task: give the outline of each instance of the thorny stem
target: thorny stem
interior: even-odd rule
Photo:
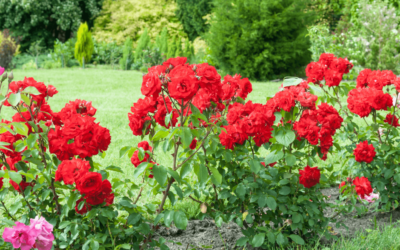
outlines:
[[[213,188],[215,193],[215,200],[218,201],[218,195],[217,190],[215,184],[213,184]],[[207,157],[205,161],[206,163],[207,169],[210,176],[212,175],[212,174],[208,166],[208,162]],[[201,145],[202,148],[205,156],[206,156],[206,150],[204,146],[205,145]]]
[[[0,201],[4,208],[9,217],[10,217],[14,220],[12,221],[17,221],[9,212],[2,200],[0,200]]]
[[[31,206],[27,199],[26,198],[25,193],[24,195],[24,190],[22,188],[20,184],[18,184],[19,187],[21,191],[21,193],[23,196],[23,197],[27,204],[31,212],[32,211],[34,210]]]
[[[115,242],[112,236],[111,230],[110,229],[108,219],[107,221],[107,226],[110,236],[111,239],[113,244],[113,248],[115,248]]]

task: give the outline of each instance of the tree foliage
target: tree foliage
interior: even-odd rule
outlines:
[[[176,0],[178,7],[176,13],[176,15],[182,24],[184,30],[188,36],[191,41],[198,37],[203,33],[207,31],[209,27],[204,17],[211,13],[212,5],[212,0]]]
[[[83,66],[85,62],[89,62],[93,53],[94,47],[91,32],[89,31],[87,23],[82,23],[84,24],[81,24],[78,30],[77,37],[77,41],[75,45],[75,57],[79,62]],[[83,60],[84,57],[84,62]]]
[[[105,41],[111,38],[121,44],[125,41],[126,37],[130,37],[136,43],[146,27],[148,29],[148,33],[151,39],[155,39],[157,35],[161,33],[164,28],[167,28],[170,35],[171,36],[187,37],[179,21],[175,16],[176,4],[173,0],[149,0],[145,1],[139,0],[105,0],[101,15],[95,21],[95,26],[93,32],[94,37],[100,41]]]
[[[309,46],[309,40],[305,36],[307,31],[305,24],[311,22],[313,17],[313,12],[303,12],[306,7],[304,0],[276,0],[272,1],[264,0],[237,0],[233,1],[215,0],[214,16],[211,21],[210,29],[206,37],[216,64],[221,68],[229,73],[239,73],[247,76],[253,79],[269,79],[286,74],[293,75],[299,67],[307,64],[311,59],[311,54],[308,50]]]
[[[43,44],[48,48],[52,48],[56,39],[64,42],[70,38],[73,33],[77,30],[81,22],[87,22],[90,28],[93,26],[94,17],[100,13],[103,0],[38,0],[20,1],[0,0],[0,30],[5,29],[9,29],[13,36],[22,37],[21,48],[24,52],[32,42],[43,39]]]

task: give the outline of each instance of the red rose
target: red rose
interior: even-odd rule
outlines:
[[[358,162],[364,162],[368,163],[372,162],[376,154],[374,146],[372,145],[373,144],[369,145],[367,140],[356,145],[356,147],[354,151],[355,160]]]
[[[278,163],[276,162],[268,164],[269,167],[272,167]],[[265,168],[266,166],[265,162],[261,162],[261,163]]]
[[[346,182],[344,181],[343,180],[339,186],[339,191],[340,191],[342,187],[346,185]],[[343,191],[340,193],[344,193],[344,189]]]
[[[52,85],[48,85],[47,90],[47,96],[52,97],[56,94],[58,93],[58,92],[54,86]]]
[[[340,82],[342,81],[343,73],[340,73],[334,70],[330,69],[325,72],[325,78],[326,82],[325,84],[330,87],[335,86],[339,86]]]
[[[297,101],[299,101],[301,106],[313,109],[315,109],[315,104],[318,98],[319,97],[308,92],[300,92],[297,97]]]
[[[312,168],[308,166],[306,166],[304,170],[299,170],[300,177],[299,178],[299,183],[303,185],[307,188],[310,188],[318,183],[319,183],[320,177],[320,171],[317,166]]]
[[[393,100],[389,93],[383,93],[383,91],[379,90],[371,90],[371,93],[369,97],[369,102],[373,109],[374,108],[376,110],[387,110],[387,108],[393,106]]]
[[[327,53],[322,53],[320,56],[319,60],[318,62],[325,66],[329,68],[331,67],[331,64],[334,59],[335,59],[337,58],[333,55],[335,54]]]
[[[136,167],[138,167],[141,163],[146,162],[147,162],[150,157],[151,156],[147,153],[145,153],[144,157],[140,162],[139,158],[138,153],[139,155],[139,150],[136,150],[132,156],[131,159],[131,163]],[[146,151],[151,151],[152,153],[152,148],[148,143],[147,141],[143,141],[138,144],[138,148],[142,148]]]
[[[272,130],[274,130],[270,127],[265,127],[265,128],[259,131],[253,138],[256,145],[256,146],[260,147],[264,144],[269,142],[269,141],[272,137]]]
[[[87,213],[87,212],[91,210],[91,206],[87,203],[85,199],[83,197],[81,198],[77,201],[76,202],[75,210],[77,213],[82,215]],[[80,210],[78,209],[79,205],[83,200],[84,204],[82,208]]]
[[[27,182],[23,180],[18,184],[10,179],[9,182],[14,188],[17,192],[21,193],[29,186],[33,187],[36,184],[33,182]],[[22,188],[22,192],[21,190]]]
[[[360,88],[364,88],[368,86],[368,80],[367,80],[369,75],[372,71],[369,69],[366,69],[362,70],[359,74],[357,78],[357,86],[355,87]]]
[[[95,193],[91,193],[88,195],[86,200],[88,204],[93,205],[99,205],[105,202],[107,206],[113,203],[114,195],[110,193],[112,193],[111,185],[109,181],[108,180],[104,180],[101,185],[101,187],[99,191]],[[107,199],[108,197],[108,201]]]
[[[156,99],[150,97],[146,97],[143,99],[139,98],[137,102],[133,104],[133,107],[131,107],[131,112],[136,115],[143,117],[148,115],[148,113],[154,113],[156,110],[157,104]]]
[[[197,144],[197,140],[195,139],[193,139],[189,147],[190,149],[194,150],[195,149]]]
[[[396,92],[400,92],[400,78],[395,78],[397,79],[393,80],[393,85],[394,83],[395,89],[398,91]]]
[[[214,85],[217,85],[221,83],[221,77],[218,73],[215,67],[208,65],[208,63],[204,63],[202,64],[198,64],[196,67],[196,73],[200,78],[200,83],[201,88],[213,88]]]
[[[187,64],[183,65],[179,65],[173,68],[168,75],[169,78],[177,77],[190,76],[195,76],[195,72],[191,66]]]
[[[128,114],[129,122],[129,126],[134,135],[139,136],[143,134],[143,131],[145,124],[146,121],[150,121],[152,119],[148,116],[144,117],[143,118],[139,116],[129,113]],[[149,128],[151,124],[149,122],[148,127]]]
[[[166,71],[167,67],[163,65],[157,65],[155,66],[154,66],[150,68],[148,68],[148,72],[151,73],[156,74],[154,75],[159,76],[166,73]]]
[[[349,92],[347,101],[349,110],[353,113],[358,115],[362,118],[368,116],[372,110],[372,108],[368,99],[371,97],[371,91],[374,91],[370,89],[359,88],[355,88],[357,89],[353,89]]]
[[[306,75],[308,78],[308,82],[312,82],[315,83],[319,81],[322,81],[324,77],[324,73],[326,69],[326,66],[318,62],[312,62],[306,66]]]
[[[240,125],[236,124],[234,125],[225,126],[222,128],[226,128],[226,132],[223,130],[219,136],[221,144],[227,149],[233,149],[235,144],[241,144],[241,145],[248,139],[248,135],[241,129]]]
[[[203,111],[210,107],[211,107],[211,99],[208,89],[202,88],[200,88],[198,92],[196,94],[192,101],[192,104],[197,107],[200,111]]]
[[[345,74],[349,73],[349,71],[353,68],[353,64],[350,62],[349,62],[347,58],[337,58],[333,60],[332,61],[330,67],[332,69],[338,72],[339,73]]]
[[[353,183],[355,186],[356,191],[358,195],[360,195],[363,200],[365,196],[365,195],[369,195],[373,192],[370,181],[365,177],[356,177],[353,182]]]
[[[284,110],[288,112],[290,112],[291,108],[295,106],[295,100],[293,95],[290,91],[285,90],[283,91],[277,92],[273,98],[274,99],[276,99],[279,107]]]
[[[100,173],[94,172],[89,172],[84,175],[78,180],[76,182],[76,187],[81,194],[89,195],[94,194],[100,191],[101,191],[102,185],[102,176]]]
[[[395,127],[399,127],[400,125],[398,122],[398,118],[394,115],[390,114],[387,114],[386,119],[385,118],[384,122],[389,124]]]
[[[55,181],[59,181],[59,182],[63,181],[67,185],[71,185],[73,184],[84,175],[89,172],[90,166],[89,162],[84,160],[78,159],[73,158],[72,160],[64,160],[58,167],[55,173]]]
[[[185,57],[178,57],[174,58],[171,58],[167,60],[167,61],[163,63],[163,67],[164,66],[167,68],[173,68],[179,65],[183,65],[187,62],[187,58]]]
[[[178,76],[176,77],[171,77],[171,82],[169,82],[168,86],[168,90],[170,94],[171,97],[181,102],[181,100],[186,101],[190,100],[197,92],[198,90],[198,81],[196,77],[192,76]]]
[[[154,97],[159,95],[158,94],[161,92],[161,82],[158,75],[150,72],[149,73],[143,76],[142,86],[141,89],[141,93],[147,97],[154,96]]]
[[[244,101],[247,98],[248,94],[252,92],[252,85],[248,78],[243,78],[238,81],[239,87],[239,89],[237,91],[235,96],[237,97],[238,96],[242,98]]]

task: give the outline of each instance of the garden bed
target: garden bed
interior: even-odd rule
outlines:
[[[172,241],[167,244],[171,250],[201,249],[236,249],[234,246],[237,240],[243,236],[239,226],[232,222],[228,224],[223,224],[221,228],[217,228],[213,220],[209,219],[201,220],[193,220],[189,222],[186,231],[180,230],[173,226],[171,228],[161,227],[157,233],[168,241]],[[363,231],[374,228],[374,215],[376,218],[376,226],[381,229],[390,224],[390,218],[392,217],[392,223],[397,222],[400,218],[400,211],[395,211],[387,213],[378,213],[370,211],[361,217],[358,216],[356,210],[347,215],[337,215],[338,222],[344,223],[348,229],[343,226],[337,228],[334,223],[329,223],[329,227],[333,229],[333,234],[339,237],[344,237],[349,238],[353,237],[357,231]],[[323,194],[329,197],[328,202],[333,204],[339,195],[339,191],[337,187],[326,188],[321,190]],[[335,213],[332,209],[328,208],[324,212],[325,216],[332,217]],[[333,241],[328,241],[324,236],[321,240],[321,244],[329,244]],[[254,249],[250,245],[246,249]],[[372,207],[373,203],[367,206]],[[359,202],[357,206],[361,205]]]

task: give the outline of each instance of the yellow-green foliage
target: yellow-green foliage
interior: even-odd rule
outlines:
[[[75,51],[74,56],[79,62],[81,66],[83,62],[83,58],[85,59],[85,63],[90,61],[94,48],[91,32],[89,31],[87,23],[84,23],[80,25],[80,26],[77,33],[77,41],[75,45]]]
[[[0,30],[0,45],[3,41],[3,39],[5,39],[9,41],[15,46],[16,46],[16,50],[14,54],[15,57],[17,55],[20,54],[20,45],[17,45],[15,41],[10,37],[12,36],[7,36],[6,39]]]
[[[164,27],[166,27],[170,38],[176,36],[180,38],[184,38],[187,37],[183,30],[182,26],[178,19],[176,18],[175,13],[177,7],[174,0],[105,0],[103,6],[102,14],[95,20],[95,26],[93,32],[93,36],[99,41],[106,41],[111,38],[121,44],[122,44],[128,36],[136,43],[143,31],[147,28],[148,30],[148,34],[153,41],[155,41],[156,37],[161,33]]]

